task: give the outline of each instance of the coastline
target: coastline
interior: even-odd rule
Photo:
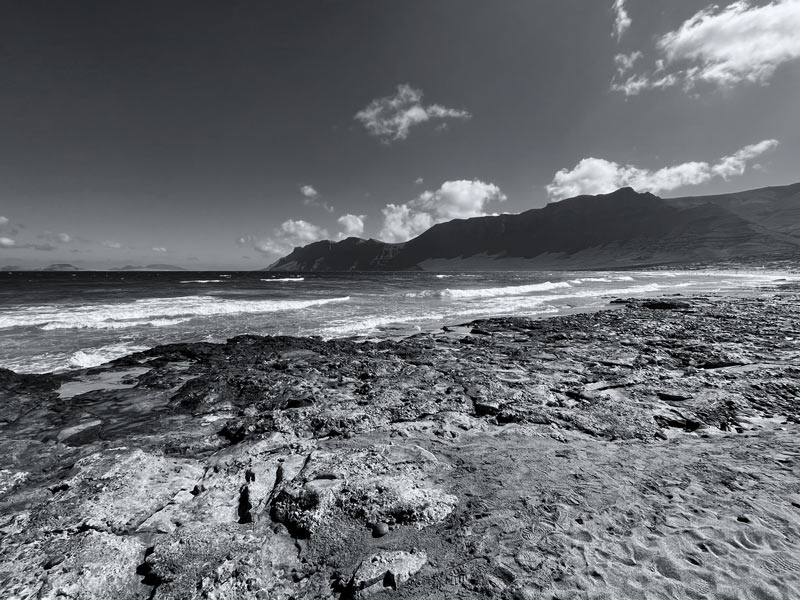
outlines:
[[[397,340],[355,343],[344,339],[239,336],[224,344],[198,343],[161,346],[95,368],[55,375],[19,375],[0,370],[0,450],[8,458],[0,473],[0,588],[11,597],[53,597],[62,592],[84,598],[183,598],[187,590],[219,598],[359,597],[386,592],[398,597],[664,597],[800,595],[799,489],[800,431],[800,298],[794,285],[733,295],[671,296],[630,300],[605,310],[534,319],[497,317]]]
[[[442,326],[507,314],[554,316],[574,312],[575,307],[603,308],[612,298],[681,292],[694,295],[710,292],[726,293],[774,283],[776,279],[797,280],[795,275],[783,272],[664,271],[661,275],[648,272],[618,272],[423,274],[389,275],[349,274],[319,275],[299,283],[263,283],[260,273],[208,274],[198,278],[180,273],[106,275],[44,273],[42,286],[22,278],[1,293],[0,325],[6,336],[0,351],[0,367],[27,373],[65,372],[98,366],[126,355],[165,344],[198,341],[222,342],[241,334],[311,336],[360,340],[398,339],[421,332],[435,332]]]

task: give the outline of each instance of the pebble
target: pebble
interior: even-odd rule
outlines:
[[[373,537],[382,537],[389,533],[389,527],[387,523],[383,522],[379,522],[374,525],[372,533]]]

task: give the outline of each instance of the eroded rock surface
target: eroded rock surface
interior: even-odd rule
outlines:
[[[7,598],[511,598],[800,598],[800,298],[789,288],[736,298],[685,297],[615,301],[614,310],[548,319],[496,318],[397,341],[370,342],[242,336],[223,344],[175,344],[132,355],[103,367],[53,376],[0,374],[0,596]]]

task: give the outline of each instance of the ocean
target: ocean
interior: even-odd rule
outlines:
[[[776,272],[674,271],[619,272],[349,273],[278,274],[267,272],[16,272],[0,273],[0,367],[24,373],[39,373],[91,367],[137,351],[167,343],[205,341],[220,342],[240,334],[342,337],[361,339],[395,338],[469,321],[478,317],[516,315],[541,317],[606,306],[611,298],[712,292],[731,293],[796,280],[799,276]]]

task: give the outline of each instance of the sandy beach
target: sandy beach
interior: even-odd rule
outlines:
[[[4,598],[339,598],[678,599],[788,599],[800,597],[800,305],[797,290],[787,287],[735,297],[699,296],[615,301],[614,309],[547,319],[495,318],[396,341],[358,343],[310,338],[241,336],[223,344],[198,343],[163,346],[98,367],[53,376],[0,372],[0,577]]]

